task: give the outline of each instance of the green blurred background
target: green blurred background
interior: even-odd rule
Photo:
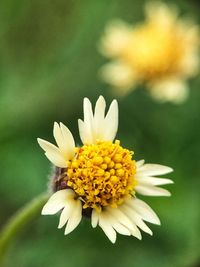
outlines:
[[[97,45],[106,24],[111,18],[120,18],[133,23],[143,19],[143,0],[90,0],[86,1],[76,0],[42,0],[29,1],[23,0],[1,0],[0,5],[0,133],[0,168],[1,172],[0,193],[1,197],[0,222],[2,226],[15,211],[25,203],[46,189],[47,177],[50,172],[50,165],[36,142],[36,138],[40,137],[52,141],[52,127],[54,121],[62,121],[71,129],[79,143],[77,119],[82,117],[82,102],[84,96],[88,96],[94,103],[101,93],[109,102],[113,99],[109,87],[99,80],[97,74],[100,67],[106,60],[97,52]],[[57,230],[58,216],[41,216],[32,222],[15,241],[9,249],[5,263],[6,267],[74,266],[89,267],[113,266],[138,267],[195,267],[200,266],[200,158],[200,76],[190,81],[190,97],[183,105],[160,104],[153,101],[145,90],[136,90],[126,97],[119,99],[120,111],[120,122],[118,135],[123,145],[133,149],[137,160],[144,158],[147,162],[164,164],[173,167],[175,172],[169,176],[176,182],[168,187],[172,193],[172,198],[144,198],[158,214],[162,223],[161,227],[150,225],[154,233],[152,238],[143,232],[143,240],[118,235],[117,243],[113,246],[100,229],[92,229],[90,222],[84,219],[79,227],[68,236],[63,236],[63,230]],[[199,1],[175,0],[181,12],[198,19],[200,5]]]

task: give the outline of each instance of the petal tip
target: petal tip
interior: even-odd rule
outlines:
[[[37,138],[37,141],[39,144],[44,141],[43,139],[39,138]]]
[[[168,167],[169,171],[169,173],[174,172],[174,169],[170,167]]]
[[[46,209],[45,206],[44,206],[41,212],[41,215],[49,215],[49,213]]]

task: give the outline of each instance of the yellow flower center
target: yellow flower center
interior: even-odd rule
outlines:
[[[99,141],[97,144],[85,145],[77,149],[77,155],[66,170],[67,181],[67,185],[73,189],[83,202],[83,208],[94,208],[101,211],[102,207],[108,206],[115,207],[121,204],[125,198],[130,197],[134,192],[134,186],[135,184],[134,175],[136,171],[136,166],[135,162],[132,158],[133,152],[120,146],[120,142],[116,139],[115,143]]]
[[[124,52],[123,58],[128,64],[132,66],[134,70],[141,79],[150,81],[158,78],[159,80],[163,76],[168,75],[175,74],[180,71],[181,60],[185,53],[184,49],[185,43],[184,37],[178,28],[174,25],[164,28],[159,25],[155,25],[153,22],[148,24],[140,26],[133,31],[130,42]]]

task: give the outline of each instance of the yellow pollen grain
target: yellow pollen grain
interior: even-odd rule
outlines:
[[[116,171],[116,175],[122,177],[120,176],[124,176],[124,170],[122,169],[117,169]]]
[[[107,165],[108,164],[111,162],[111,157],[110,159],[107,155],[105,158],[104,156],[104,161]]]
[[[114,175],[115,174],[115,170],[114,169],[110,169],[110,171],[109,171],[111,175]]]
[[[113,168],[115,164],[113,161],[110,161],[110,163],[108,165],[109,168]]]
[[[103,169],[99,169],[98,171],[97,169],[96,175],[101,176],[103,176],[105,171]]]
[[[83,208],[93,208],[100,212],[104,206],[116,207],[122,203],[128,197],[134,194],[135,181],[134,176],[136,172],[136,166],[135,162],[132,158],[133,152],[120,146],[120,143],[117,139],[114,143],[107,141],[98,141],[97,144],[85,145],[79,148],[76,148],[76,156],[69,165],[65,172],[67,185],[74,190],[77,195],[81,197],[81,199],[84,203]]]
[[[104,170],[106,170],[108,166],[106,165],[108,164],[103,163],[105,164],[101,164],[101,168]]]
[[[119,180],[120,179],[116,176],[111,176],[111,182],[113,183],[117,183]]]
[[[120,169],[122,166],[122,164],[120,163],[116,163],[115,165],[115,169]]]
[[[99,156],[98,158],[98,156],[93,159],[93,163],[97,165],[101,165],[103,162],[103,158]]]

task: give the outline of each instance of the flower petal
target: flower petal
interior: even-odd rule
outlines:
[[[95,106],[94,119],[97,121],[95,122],[99,122],[99,123],[103,121],[105,116],[105,112],[106,104],[105,100],[103,96],[100,96],[97,101]]]
[[[57,144],[61,151],[64,155],[67,160],[68,158],[68,160],[73,158],[75,153],[74,148],[75,150],[75,144],[74,139],[70,131],[64,124],[60,123],[60,127],[55,121],[54,126],[54,137],[57,143]]]
[[[80,200],[79,199],[75,200],[73,199],[74,204],[73,205],[71,201],[70,203],[73,211],[71,214],[67,223],[67,225],[65,229],[65,233],[64,234],[66,235],[73,231],[78,225],[80,222],[82,218],[82,205]]]
[[[156,214],[149,205],[148,205],[143,201],[135,198],[133,199],[127,200],[126,204],[127,203],[130,206],[140,215],[142,219],[153,224],[155,224],[160,225],[160,221],[157,215]]]
[[[139,184],[142,185],[155,185],[153,186],[159,185],[172,184],[174,183],[171,179],[163,178],[152,177],[146,176],[141,175],[141,178],[138,174],[137,176],[137,179]]]
[[[139,229],[135,226],[135,229],[133,230],[130,229],[131,235],[135,237],[140,240],[142,239],[141,233]]]
[[[66,189],[58,191],[52,195],[48,201],[44,206],[42,210],[42,215],[51,215],[56,213],[63,208],[66,204],[70,195],[71,195],[73,191],[70,189]]]
[[[120,234],[130,236],[131,234],[130,230],[124,226],[120,223],[116,221],[114,222],[113,220],[112,225],[112,226],[115,230],[117,232]]]
[[[132,35],[132,30],[129,24],[128,24],[123,21],[119,20],[115,20],[108,24],[108,25],[105,30],[105,33],[101,41],[99,48],[100,52],[104,55],[109,57],[116,56],[120,55],[124,50]]]
[[[117,221],[119,222],[129,229],[134,229],[134,227],[130,219],[118,208],[114,208],[108,207],[107,210],[110,215],[111,213],[111,217],[112,215],[116,220]]]
[[[113,100],[111,104],[107,114],[105,118],[104,125],[104,140],[113,141],[116,135],[118,127],[118,104],[116,100]]]
[[[38,138],[37,140],[41,148],[46,152],[45,154],[46,156],[55,166],[63,168],[67,166],[67,161],[64,156],[56,146],[42,139]]]
[[[49,160],[50,161],[56,166],[62,168],[66,168],[68,166],[68,162],[65,160],[64,156],[57,153],[50,153],[46,152],[45,154],[46,156]]]
[[[63,137],[59,124],[56,122],[54,122],[53,133],[54,137],[59,148],[64,151],[66,149],[66,145],[64,144]]]
[[[88,98],[84,98],[84,105],[83,103],[84,109],[84,120],[85,128],[87,128],[90,135],[91,136],[88,136],[90,140],[91,143],[93,140],[93,115],[92,106],[90,100]]]
[[[150,92],[153,97],[158,100],[162,102],[170,101],[175,103],[178,104],[184,102],[187,97],[188,97],[189,89],[187,85],[184,80],[182,80],[175,78],[168,79],[163,81],[162,81],[155,83],[157,84],[152,85]]]
[[[110,225],[108,217],[103,211],[101,214],[100,212],[99,219],[99,225],[102,229],[106,235],[112,243],[115,243],[116,239],[116,232],[113,228],[111,224]]]
[[[144,165],[145,160],[144,162],[144,160],[140,160],[136,162],[136,167],[139,168]]]
[[[111,63],[108,63],[101,68],[99,73],[103,80],[108,83],[115,87],[115,93],[116,93],[120,96],[122,96],[126,94],[131,90],[135,88],[138,81],[137,73],[134,73],[133,69],[131,67],[120,62],[115,61]]]
[[[132,221],[135,224],[142,230],[147,233],[151,235],[152,235],[152,232],[150,228],[145,224],[141,218],[141,216],[137,213],[136,213],[134,209],[133,209],[129,206],[124,203],[123,208],[124,211],[127,215]]]
[[[102,140],[102,138],[105,128],[104,129],[104,124],[105,110],[106,106],[105,99],[101,96],[100,96],[97,101],[96,103],[94,115],[94,124],[95,134],[94,138],[95,140],[98,139]]]
[[[37,140],[41,148],[46,152],[59,152],[59,149],[54,145],[47,141],[40,138],[37,138]]]
[[[132,223],[132,222],[129,218],[123,211],[123,209],[119,206],[118,208],[114,208],[108,207],[107,210],[115,219],[123,225],[130,231],[131,235],[135,236],[136,238],[141,239],[141,234],[136,225]]]
[[[84,102],[83,106],[84,112],[84,121],[80,120],[78,121],[79,131],[80,137],[84,145],[85,144],[89,144],[93,143],[93,137],[94,133],[93,124],[93,115],[91,103],[88,98],[84,98]]]
[[[130,236],[131,234],[129,229],[123,225],[118,221],[117,221],[115,217],[112,216],[109,212],[105,211],[103,212],[107,212],[108,216],[108,219],[110,223],[115,230],[117,232],[123,235],[127,235]]]
[[[91,221],[92,226],[94,229],[97,225],[99,220],[99,213],[96,213],[98,212],[94,209],[92,210]]]
[[[135,177],[137,177],[138,174],[140,174],[148,176],[159,175],[163,175],[171,172],[174,170],[171,168],[163,165],[155,164],[144,164],[144,165],[138,168],[137,172]]]
[[[145,184],[145,185],[140,184],[135,187],[136,192],[142,195],[153,196],[171,196],[171,194],[168,190],[158,187],[157,187],[150,185]]]
[[[58,228],[62,228],[67,222],[70,217],[71,214],[73,210],[72,209],[73,205],[74,204],[69,201],[68,204],[67,202],[60,216],[60,218]],[[72,203],[72,207],[71,205]]]

